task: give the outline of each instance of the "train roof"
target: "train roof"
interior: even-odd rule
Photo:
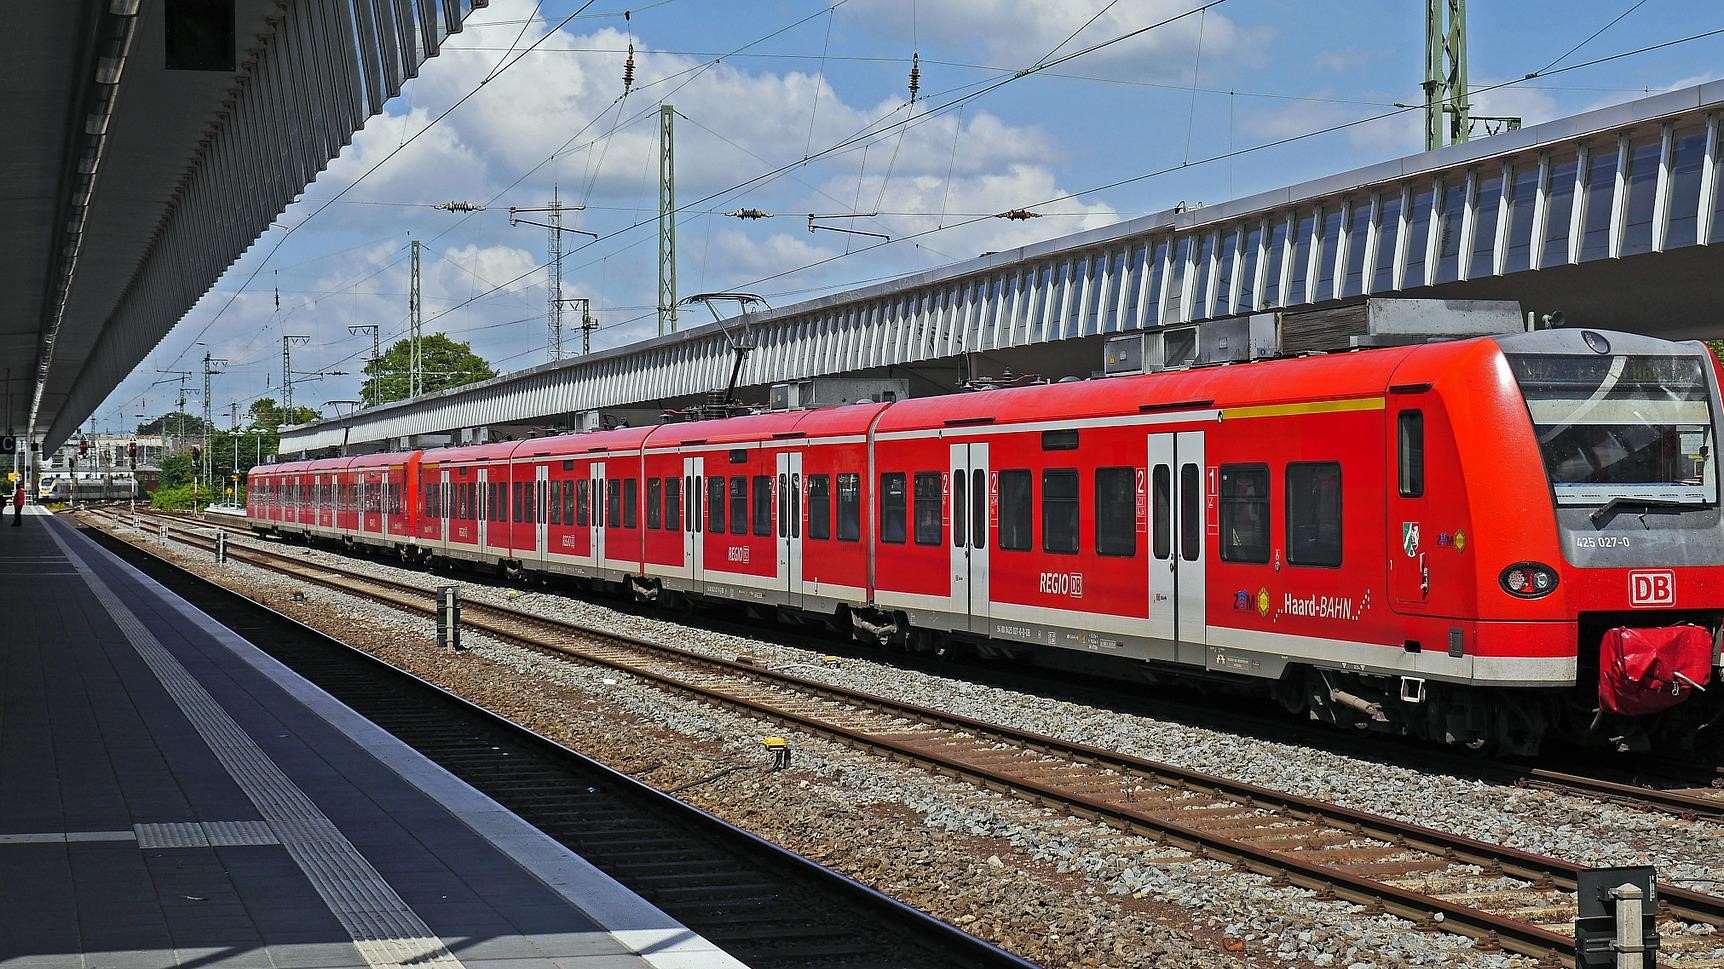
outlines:
[[[520,443],[513,441],[496,442],[450,446],[423,450],[421,457],[422,464],[436,464],[507,460]]]
[[[352,469],[385,466],[402,464],[416,452],[412,451],[405,452],[380,452],[353,457],[348,467]]]
[[[865,403],[802,411],[773,412],[713,420],[661,425],[652,434],[647,446],[654,448],[735,443],[739,444],[788,437],[825,437],[866,433],[876,415],[889,405],[878,403]]]
[[[518,447],[514,454],[516,458],[547,456],[565,457],[600,451],[609,452],[638,451],[642,445],[657,429],[656,425],[637,427],[626,427],[517,442]]]
[[[1208,367],[1144,375],[1094,379],[908,400],[891,405],[878,423],[877,432],[908,431],[960,424],[983,423],[1007,424],[1090,418],[1189,404],[1193,408],[1270,404],[1344,398],[1384,393],[1396,368],[1419,347],[1398,347],[1288,359]]]

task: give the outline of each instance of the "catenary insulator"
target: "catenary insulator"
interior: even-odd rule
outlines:
[[[909,100],[912,104],[918,97],[920,83],[919,60],[919,53],[913,53],[912,67],[909,74]]]

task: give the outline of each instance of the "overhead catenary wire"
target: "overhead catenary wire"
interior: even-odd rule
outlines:
[[[1234,158],[1245,154],[1309,137],[1314,137],[1325,134],[1399,114],[1404,112],[1398,111],[1393,111],[1331,126],[1285,139],[1279,139],[1275,141],[1231,151],[1224,154],[1188,163],[1193,165],[1200,164],[1219,158]],[[1708,31],[1702,33],[1640,48],[1630,51],[1625,51],[1605,57],[1595,59],[1565,67],[1560,70],[1553,70],[1548,67],[1526,75],[1526,79],[1548,76],[1553,76],[1572,70],[1576,70],[1624,57],[1656,50],[1673,45],[1716,35],[1724,31]],[[1086,194],[1090,192],[1101,191],[1118,185],[1140,180],[1164,173],[1170,169],[1164,169],[1154,172],[1150,172],[1094,188],[1088,189],[1081,193],[1073,193],[1059,198],[1064,199],[1072,198],[1079,194]],[[1478,89],[1476,93],[1506,86],[1515,82],[1504,82],[1504,84]],[[481,293],[476,295],[471,299],[463,301],[463,305],[471,304],[474,300],[484,298],[487,294]],[[1049,213],[1053,214],[1076,216],[1084,213]],[[856,251],[868,251],[876,247],[869,246]],[[972,221],[978,221],[982,213],[977,213],[978,218]],[[1563,58],[1558,58],[1554,63],[1560,62]],[[1529,83],[1528,87],[1538,87]],[[904,213],[913,215],[923,213]],[[1242,93],[1240,96],[1250,96]],[[1187,167],[1183,164],[1179,167]],[[1049,204],[1045,202],[1037,204]],[[790,270],[793,272],[801,270]]]

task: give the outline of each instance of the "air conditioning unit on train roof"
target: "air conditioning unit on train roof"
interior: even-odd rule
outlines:
[[[1103,373],[1109,377],[1249,361],[1285,356],[1516,333],[1524,330],[1518,302],[1509,301],[1370,298],[1347,306],[1291,313],[1280,311],[1167,327],[1110,338],[1105,345]]]
[[[1370,298],[1360,303],[1336,308],[1279,314],[1279,342],[1282,355],[1340,350],[1364,347],[1399,345],[1523,332],[1525,328],[1519,303],[1511,300],[1457,300]]]
[[[769,392],[769,409],[775,412],[845,405],[867,401],[890,402],[909,398],[909,384],[908,379],[821,377],[772,385]]]

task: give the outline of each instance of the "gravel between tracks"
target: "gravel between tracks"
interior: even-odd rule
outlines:
[[[1524,960],[1479,951],[1454,936],[1415,932],[1407,923],[1287,888],[1108,829],[811,738],[797,738],[794,771],[766,773],[758,739],[782,728],[635,684],[626,677],[467,634],[473,652],[459,658],[435,652],[430,622],[238,564],[220,568],[182,546],[169,545],[172,556],[295,615],[658,786],[1033,960],[1052,966],[1201,966],[1293,964],[1358,967],[1417,965],[1515,966]],[[1589,864],[1659,864],[1663,878],[1716,877],[1717,826],[1604,805],[1547,791],[1506,788],[1198,727],[1131,716],[851,658],[835,669],[816,665],[820,653],[639,616],[558,594],[509,589],[461,577],[462,596],[672,642],[726,657],[744,652],[773,667],[797,664],[810,677],[1229,776]],[[451,579],[318,550],[296,548],[308,560],[355,566],[430,589]],[[522,691],[521,673],[539,685]]]

